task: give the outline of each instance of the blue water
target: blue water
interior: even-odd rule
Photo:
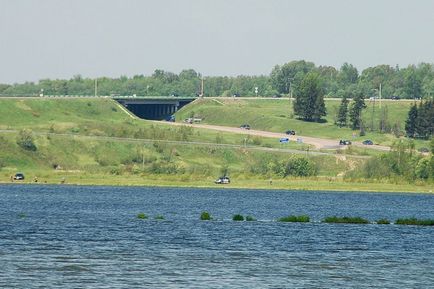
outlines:
[[[383,217],[392,220],[403,217],[434,218],[434,196],[430,195],[243,190],[222,190],[179,188],[167,188],[1,185],[0,190],[0,288],[434,288],[434,228],[413,226],[328,224],[320,223],[322,218],[333,215],[361,216],[373,221]],[[308,214],[313,223],[278,223],[275,219],[290,214]],[[232,222],[231,217],[237,213],[257,217],[257,222]],[[205,210],[212,214],[214,221],[199,221],[200,213]],[[135,217],[142,211],[151,217],[147,220],[140,220]],[[153,220],[154,215],[164,215],[165,221]]]

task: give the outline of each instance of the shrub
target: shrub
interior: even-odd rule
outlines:
[[[285,166],[285,171],[284,176],[292,175],[293,176],[313,176],[317,174],[317,170],[316,165],[313,161],[306,157],[299,155],[291,155]]]
[[[414,218],[406,218],[402,219],[397,219],[395,222],[395,224],[402,225],[411,225],[428,226],[434,226],[434,219],[427,219],[423,220]]]
[[[248,221],[256,221],[256,220],[253,216],[249,216],[249,215],[245,217],[245,220]]]
[[[310,221],[310,217],[306,215],[294,216],[296,215],[289,215],[291,216],[282,217],[277,220],[280,222],[308,222]]]
[[[375,222],[378,224],[390,224],[390,221],[386,219],[380,219]]]
[[[156,220],[164,220],[165,219],[164,216],[160,215],[157,215],[153,218]]]
[[[17,139],[17,143],[22,149],[30,151],[36,151],[37,149],[36,145],[35,145],[33,136],[31,130],[21,130],[18,135]]]
[[[369,221],[360,217],[341,217],[333,216],[331,217],[327,217],[322,221],[325,223],[340,223],[359,224],[368,224],[369,222]]]
[[[212,218],[210,214],[208,212],[204,211],[205,212],[202,212],[200,216],[200,220],[212,220]]]
[[[238,214],[237,214],[235,215],[234,215],[232,219],[234,220],[232,221],[244,221],[244,217],[242,215]]]
[[[137,213],[137,218],[140,219],[146,219],[149,217],[147,215],[143,213],[139,213],[138,215]]]

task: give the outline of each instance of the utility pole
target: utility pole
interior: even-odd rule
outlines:
[[[382,91],[382,86],[380,82],[379,91],[379,106],[381,110],[381,105]]]
[[[95,78],[95,96],[96,98],[98,94],[98,90],[97,85],[98,85],[97,82],[97,78]]]
[[[200,97],[203,97],[204,93],[204,79],[202,75],[201,82],[201,90]]]

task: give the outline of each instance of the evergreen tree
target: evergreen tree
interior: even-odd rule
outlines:
[[[350,108],[349,113],[350,120],[351,126],[353,130],[358,129],[360,129],[362,121],[361,118],[363,109],[366,108],[366,103],[365,105],[363,94],[359,93],[353,98],[353,102]]]
[[[427,139],[434,134],[434,100],[430,100],[425,102],[420,103],[418,110],[417,109],[416,127],[415,132],[416,130],[416,135],[422,138]]]
[[[414,104],[410,109],[409,114],[408,112],[408,117],[405,123],[405,129],[407,136],[412,138],[415,136],[416,130],[416,123],[418,114],[418,110],[416,104]]]
[[[341,102],[339,109],[336,123],[339,127],[343,127],[347,125],[348,109],[348,104],[349,102],[346,96],[344,95]]]
[[[326,115],[326,110],[323,97],[323,90],[321,84],[320,78],[318,74],[313,72],[309,72],[304,78],[299,87],[299,91],[296,96],[294,106],[294,114],[298,116],[302,119],[308,121],[319,121],[321,117]]]

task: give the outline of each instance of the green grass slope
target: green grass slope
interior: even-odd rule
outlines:
[[[326,106],[328,114],[324,123],[307,122],[296,119],[292,112],[292,105],[288,99],[247,99],[237,98],[233,99],[221,98],[210,99],[200,99],[178,111],[176,115],[178,122],[193,115],[203,118],[203,123],[237,127],[245,123],[250,124],[253,129],[264,130],[276,132],[283,132],[290,129],[295,131],[300,135],[336,139],[352,139],[357,140],[372,139],[376,144],[391,145],[396,138],[393,134],[389,134],[366,130],[366,135],[361,137],[358,135],[358,131],[353,131],[349,128],[339,128],[334,124],[340,101],[336,100],[326,100]],[[391,126],[396,126],[403,134],[405,125],[405,121],[412,102],[408,101],[382,101],[381,108],[378,101],[375,102],[366,100],[367,107],[363,113],[364,124],[369,125],[374,124],[374,128],[378,129],[380,121],[380,112],[387,113],[387,123]]]

